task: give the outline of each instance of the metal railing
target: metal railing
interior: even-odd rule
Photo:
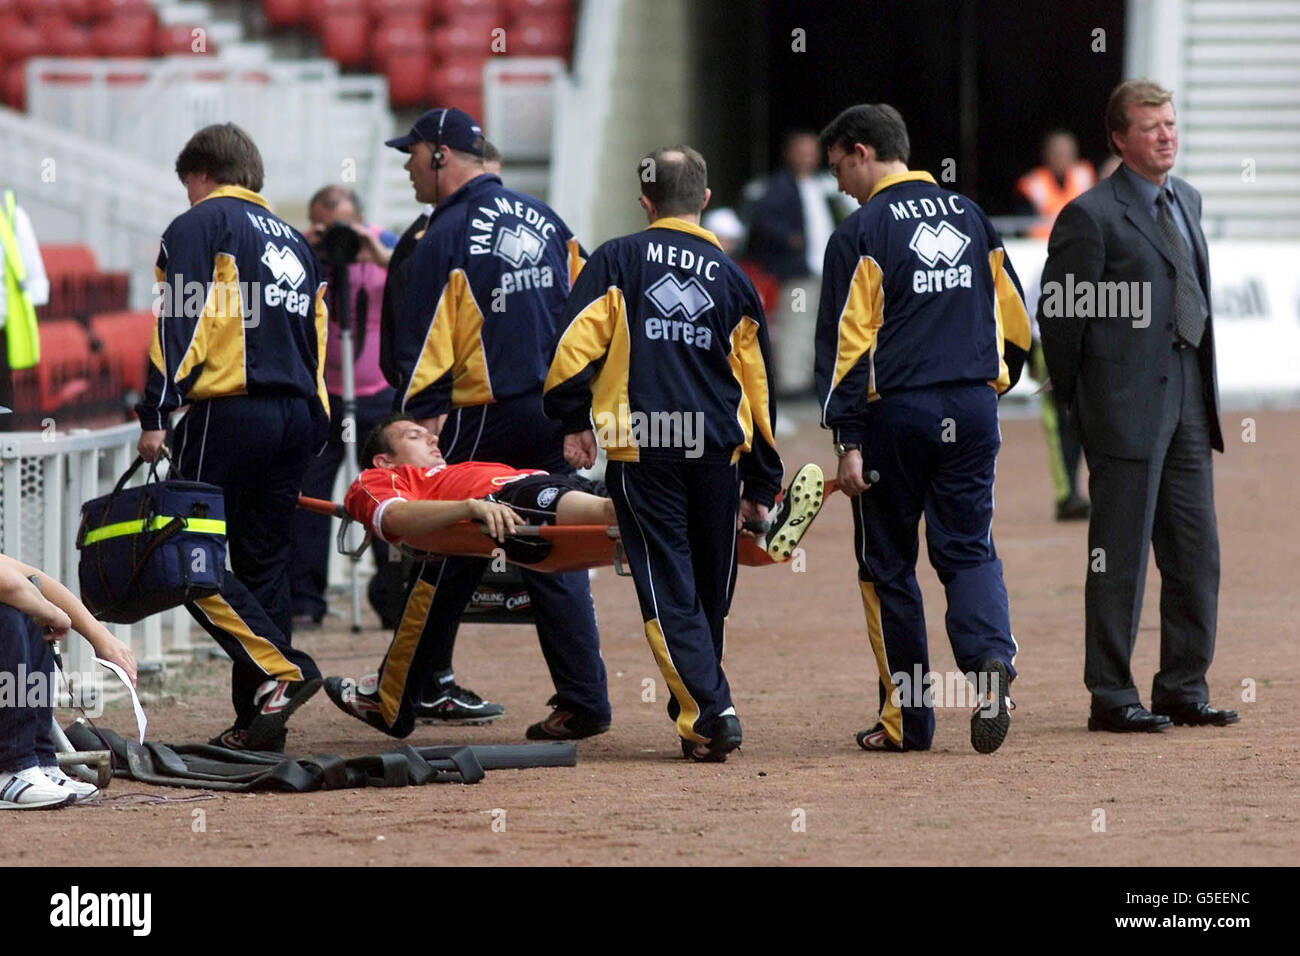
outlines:
[[[0,434],[0,550],[11,557],[42,569],[79,595],[78,567],[79,553],[75,545],[82,503],[109,491],[134,460],[140,429],[136,423],[96,430],[76,429],[60,433],[51,419],[46,430],[35,432]],[[110,625],[116,635],[130,646],[144,671],[159,668],[168,660],[193,655],[190,615],[181,607],[147,618],[134,625]],[[66,642],[64,657],[68,672],[87,673],[94,670],[92,649],[84,639],[74,633]],[[144,482],[142,468],[131,484]]]

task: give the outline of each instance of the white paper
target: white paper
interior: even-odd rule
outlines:
[[[125,685],[130,695],[133,707],[139,735],[139,744],[144,744],[147,719],[135,689],[130,680],[122,668],[113,662],[96,657],[96,661],[114,673]]]

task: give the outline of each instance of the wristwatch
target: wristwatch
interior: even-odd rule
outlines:
[[[837,442],[833,444],[834,452],[837,458],[843,458],[849,451],[860,451],[860,445],[856,443],[847,443]]]

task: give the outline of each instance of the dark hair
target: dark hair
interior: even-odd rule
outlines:
[[[490,141],[484,140],[483,145],[483,153],[482,158],[484,162],[492,162],[490,161],[502,162],[503,158],[498,148]]]
[[[322,205],[326,210],[333,211],[343,201],[351,202],[358,217],[364,219],[364,214],[362,202],[355,190],[344,186],[331,184],[321,188],[312,196],[308,204],[309,211],[318,204]]]
[[[263,187],[264,171],[262,158],[255,143],[243,129],[232,123],[209,125],[194,134],[177,157],[175,170],[182,182],[188,174],[206,174],[219,184],[240,186],[258,193]]]
[[[362,471],[376,466],[373,463],[375,457],[381,454],[391,455],[396,451],[386,432],[388,428],[395,423],[407,421],[414,421],[410,415],[400,412],[393,412],[386,416],[370,430],[363,443],[359,457],[359,466]]]
[[[1159,107],[1172,101],[1173,93],[1148,79],[1143,78],[1126,81],[1117,86],[1109,96],[1105,116],[1108,149],[1114,155],[1119,155],[1113,140],[1112,133],[1125,133],[1130,125],[1128,114],[1129,107],[1135,105]]]
[[[844,110],[822,130],[819,138],[822,148],[827,151],[836,146],[850,152],[859,143],[874,148],[878,162],[899,161],[905,163],[910,159],[910,145],[906,125],[900,113],[889,104],[862,104]]]
[[[641,192],[650,201],[661,216],[699,213],[704,205],[707,186],[707,165],[700,153],[688,146],[680,144],[675,146],[658,148],[643,158],[638,165],[638,175],[641,181]]]

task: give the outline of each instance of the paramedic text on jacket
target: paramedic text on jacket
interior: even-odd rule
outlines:
[[[495,174],[480,174],[450,194],[437,206],[413,255],[409,283],[395,333],[394,357],[403,377],[399,389],[401,410],[421,419],[435,418],[454,408],[488,404],[537,391],[546,374],[546,358],[556,332],[556,319],[586,255],[563,221],[541,201],[505,188]]]

